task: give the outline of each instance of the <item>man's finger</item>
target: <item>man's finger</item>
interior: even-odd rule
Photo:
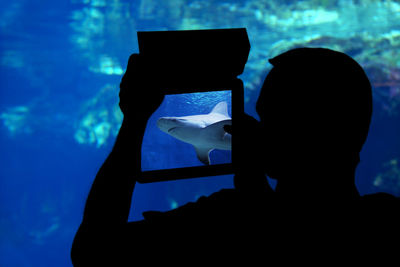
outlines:
[[[224,125],[223,127],[226,132],[232,135],[232,125]]]

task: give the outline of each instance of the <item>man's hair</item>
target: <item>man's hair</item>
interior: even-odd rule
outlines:
[[[362,67],[353,59],[344,53],[322,48],[297,48],[278,55],[268,61],[274,66],[266,78],[257,103],[257,110],[261,119],[276,109],[283,113],[280,119],[289,119],[288,123],[302,122],[300,126],[313,131],[317,130],[324,134],[339,146],[343,146],[345,150],[360,151],[367,137],[372,113],[372,92],[370,83]]]

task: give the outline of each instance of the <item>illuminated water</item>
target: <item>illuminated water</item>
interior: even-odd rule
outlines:
[[[111,148],[122,119],[118,106],[118,85],[129,55],[137,51],[136,30],[163,30],[246,27],[252,47],[245,71],[241,77],[245,83],[245,110],[255,117],[254,105],[263,80],[270,67],[266,60],[295,46],[323,46],[348,53],[364,67],[372,83],[374,92],[374,112],[370,134],[361,156],[356,183],[361,194],[383,191],[400,196],[400,16],[400,1],[352,1],[348,0],[324,1],[267,1],[249,0],[245,1],[155,0],[67,0],[34,2],[26,0],[4,1],[0,2],[0,236],[0,266],[70,266],[69,253],[73,237],[80,222],[86,197],[95,175]],[[135,205],[130,220],[140,219],[143,210],[166,210],[232,185],[232,176],[221,177],[142,185],[136,187],[133,201]],[[152,154],[162,153],[155,145]],[[170,112],[182,112],[181,107]]]

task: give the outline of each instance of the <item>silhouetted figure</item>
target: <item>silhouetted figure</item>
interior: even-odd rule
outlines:
[[[398,199],[388,194],[378,194],[360,197],[355,184],[355,173],[359,158],[359,153],[367,137],[372,111],[371,86],[362,68],[349,56],[332,50],[317,48],[299,48],[284,53],[270,60],[273,67],[265,79],[256,107],[260,122],[246,115],[236,119],[235,129],[228,126],[224,129],[240,140],[250,140],[236,148],[242,157],[235,178],[235,189],[226,189],[168,212],[151,212],[144,214],[145,220],[138,222],[128,222],[132,194],[135,184],[135,175],[139,174],[141,144],[147,120],[163,100],[163,96],[155,90],[162,81],[157,81],[137,55],[132,55],[121,83],[120,106],[124,114],[124,120],[114,147],[98,173],[88,197],[82,223],[76,235],[72,250],[72,261],[77,266],[95,266],[95,262],[100,263],[127,260],[141,249],[149,251],[160,249],[166,244],[175,244],[170,240],[181,240],[182,235],[192,242],[177,245],[190,247],[197,243],[215,245],[215,241],[243,246],[242,240],[267,240],[257,246],[275,241],[303,235],[308,237],[355,234],[359,237],[375,227],[388,227],[394,222],[399,208]],[[265,175],[277,180],[276,191],[269,187]]]

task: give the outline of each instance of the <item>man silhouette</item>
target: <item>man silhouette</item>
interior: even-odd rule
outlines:
[[[297,48],[284,53],[270,60],[273,67],[266,78],[259,97],[256,108],[260,122],[246,115],[236,119],[236,129],[226,126],[225,130],[241,140],[237,153],[241,155],[240,162],[236,167],[235,189],[226,189],[168,212],[151,212],[144,214],[145,220],[137,222],[128,222],[128,218],[136,176],[139,172],[141,144],[147,120],[164,99],[159,89],[162,82],[151,76],[151,68],[137,55],[132,55],[120,86],[120,107],[124,114],[124,120],[112,152],[99,170],[88,197],[82,223],[76,235],[72,249],[72,262],[78,266],[125,258],[151,239],[153,251],[162,240],[173,240],[183,235],[192,237],[192,244],[204,238],[227,237],[230,233],[236,237],[255,237],[268,235],[271,240],[279,236],[293,236],[301,232],[307,232],[309,236],[329,232],[348,231],[364,220],[370,223],[365,228],[378,221],[389,222],[399,206],[397,198],[387,194],[379,194],[360,197],[355,185],[355,172],[359,159],[359,153],[367,137],[372,111],[372,97],[370,83],[362,68],[351,58],[343,53],[321,48]],[[265,174],[278,181],[274,192],[268,185]],[[234,245],[238,239],[229,239]]]

